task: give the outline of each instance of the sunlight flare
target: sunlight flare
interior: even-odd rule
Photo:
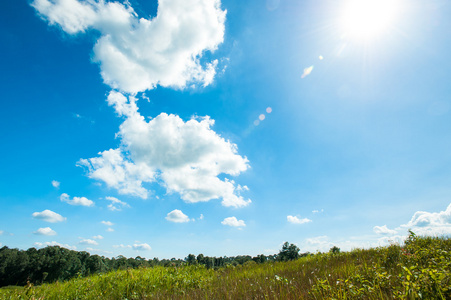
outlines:
[[[374,37],[377,35],[382,34],[392,25],[398,10],[398,1],[388,0],[348,0],[344,6],[340,21],[340,24],[345,35],[348,36],[360,39],[369,39]]]

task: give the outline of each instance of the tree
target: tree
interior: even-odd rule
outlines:
[[[340,248],[336,247],[338,246],[332,246],[334,247],[330,248],[329,252],[333,254],[337,254],[340,253]]]
[[[196,256],[193,254],[189,254],[185,259],[188,264],[190,265],[197,264]]]
[[[294,244],[290,244],[287,242],[285,242],[282,247],[282,248],[279,252],[278,257],[277,255],[277,260],[281,261],[285,261],[294,260],[299,258],[299,253],[300,249]]]
[[[205,259],[203,254],[200,254],[197,256],[197,260],[198,264],[205,264]]]
[[[265,255],[261,254],[257,256],[252,258],[256,263],[262,263],[266,262],[267,258]]]

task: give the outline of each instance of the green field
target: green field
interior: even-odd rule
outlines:
[[[403,246],[395,245],[364,250],[359,249],[343,253],[320,253],[285,262],[268,262],[260,264],[250,261],[242,265],[208,269],[201,265],[196,265],[177,267],[158,267],[117,271],[38,286],[8,287],[0,289],[0,299],[451,299],[451,239],[434,237],[417,237],[412,233]]]

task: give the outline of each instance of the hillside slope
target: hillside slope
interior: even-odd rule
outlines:
[[[451,299],[451,239],[435,237],[417,237],[412,233],[403,246],[395,245],[365,250],[359,249],[344,253],[320,253],[287,262],[270,262],[259,264],[251,261],[242,266],[220,268],[215,270],[198,265],[178,267],[158,267],[118,271],[39,286],[29,285],[23,288],[0,288],[0,299]]]

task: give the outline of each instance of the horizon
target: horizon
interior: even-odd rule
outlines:
[[[255,0],[244,3],[233,0],[133,0],[125,1],[25,0],[3,2],[0,11],[2,86],[0,173],[0,247],[27,249],[54,245],[107,257],[184,258],[188,255],[223,256],[277,254],[284,241],[297,245],[301,252],[325,252],[335,245],[343,251],[402,243],[410,230],[419,235],[451,235],[451,92],[449,86],[451,62],[448,58],[451,47],[451,4],[441,0],[423,1],[333,1]]]

